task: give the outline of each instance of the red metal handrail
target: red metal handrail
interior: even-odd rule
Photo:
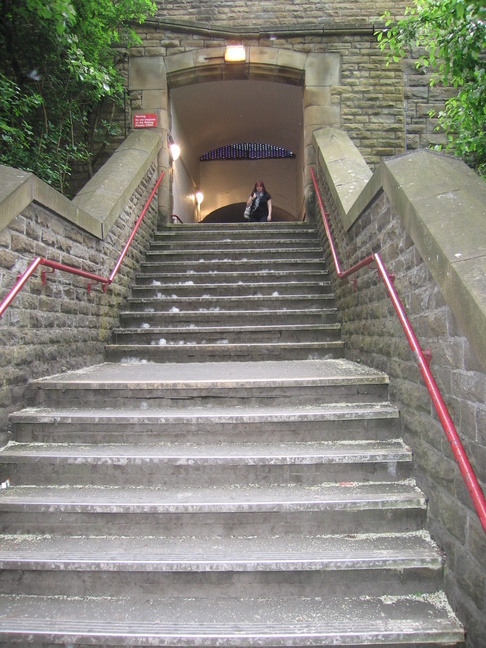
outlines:
[[[52,268],[52,272],[58,270],[86,278],[91,281],[102,284],[104,292],[106,287],[112,283],[126,255],[136,233],[152,201],[165,173],[163,171],[157,181],[142,211],[126,244],[113,270],[108,278],[106,278],[69,266],[38,257],[34,260],[24,273],[20,275],[16,283],[7,296],[0,304],[0,318],[13,300],[22,289],[39,265]],[[43,270],[41,276],[43,284],[45,282],[45,274]],[[91,284],[88,282],[88,295],[89,293]]]
[[[422,351],[399,298],[393,286],[392,278],[388,273],[379,254],[373,253],[345,272],[341,271],[338,258],[323,205],[313,170],[311,168],[311,174],[323,221],[338,278],[343,279],[374,262],[384,284],[417,362],[424,381],[446,436],[483,529],[486,534],[486,501],[444,402],[430,370],[426,359]]]

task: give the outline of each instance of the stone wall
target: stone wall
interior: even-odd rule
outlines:
[[[428,116],[430,109],[440,110],[445,100],[454,90],[429,86],[430,77],[415,68],[417,53],[412,53],[408,59],[387,66],[386,55],[379,50],[374,34],[375,26],[382,26],[381,17],[386,9],[394,19],[401,18],[410,2],[406,0],[391,2],[387,0],[352,2],[344,0],[325,2],[306,0],[259,2],[244,0],[214,2],[203,0],[188,3],[177,0],[157,2],[157,13],[138,29],[143,45],[130,50],[129,57],[165,58],[177,54],[239,42],[251,47],[287,49],[296,53],[321,53],[340,54],[341,79],[331,90],[330,106],[340,112],[340,124],[332,123],[348,133],[371,168],[375,169],[382,160],[405,151],[446,143],[444,134],[436,131],[437,120]],[[121,135],[112,142],[116,146],[131,128],[134,112],[166,110],[153,88],[145,92],[130,87],[127,61],[123,61],[120,69],[127,85],[126,108],[111,118],[121,126]],[[83,174],[76,173],[72,186],[77,191],[83,184]],[[104,161],[114,148],[110,145],[105,152]]]
[[[445,147],[447,143],[447,136],[439,126],[438,117],[439,112],[444,109],[445,101],[457,92],[453,87],[442,87],[438,85],[431,86],[431,73],[422,68],[417,68],[417,61],[420,54],[420,50],[412,50],[404,61],[404,91],[406,118],[406,127],[405,144],[406,150],[413,150],[440,147]]]
[[[468,630],[467,647],[483,648],[486,640],[486,537],[477,516],[401,326],[383,285],[375,271],[364,269],[346,281],[335,278],[336,300],[342,323],[347,358],[389,373],[391,400],[399,405],[403,437],[413,450],[415,478],[429,499],[428,523],[431,534],[446,553],[445,584],[450,601]],[[422,350],[431,349],[432,357],[430,367],[481,487],[486,493],[486,354],[474,332],[467,338],[463,323],[459,322],[448,303],[447,272],[440,286],[433,276],[434,269],[426,251],[425,261],[405,210],[404,183],[395,189],[376,185],[371,195],[367,189],[374,181],[364,182],[362,208],[357,210],[353,224],[343,225],[343,208],[329,179],[332,174],[325,162],[318,168],[319,183],[342,271],[347,270],[373,252],[378,252],[389,272],[395,274],[394,287],[405,308]],[[465,241],[450,227],[451,251],[464,249]],[[485,255],[478,254],[484,245],[477,239],[478,263],[472,276],[485,275],[481,269]],[[474,192],[474,178],[467,172],[458,186]],[[316,204],[314,217],[322,238],[326,238],[319,210]],[[466,239],[484,238],[481,230],[467,227],[470,234]],[[447,224],[447,192],[438,197],[444,204],[443,222]],[[456,187],[453,171],[449,168],[447,184]],[[484,301],[484,281],[476,286]],[[434,257],[433,242],[429,241],[426,247]],[[481,194],[485,191],[477,177],[477,191]],[[472,306],[463,309],[472,318]],[[423,170],[424,184],[431,181]],[[436,213],[431,199],[427,208]],[[333,266],[329,252],[328,265]]]
[[[59,271],[52,273],[47,267],[45,287],[42,283],[39,268],[0,319],[0,369],[3,377],[0,392],[0,442],[5,444],[8,414],[24,406],[24,394],[29,380],[103,362],[105,343],[110,340],[111,330],[117,322],[119,308],[126,298],[134,273],[143,259],[158,218],[158,209],[156,199],[145,215],[123,264],[113,283],[104,292],[99,284],[93,284],[88,295],[88,283],[86,279]],[[0,275],[1,296],[2,300],[32,261],[38,256],[106,278],[110,275],[153,188],[157,177],[157,166],[154,160],[135,190],[126,202],[104,239],[81,228],[39,203],[31,202],[0,233]]]
[[[405,145],[404,110],[404,80],[402,62],[389,65],[383,53],[378,49],[372,26],[368,25],[356,33],[346,27],[341,33],[323,32],[316,34],[305,29],[298,37],[281,32],[276,38],[268,36],[261,38],[248,32],[240,40],[246,47],[293,51],[297,60],[303,53],[339,55],[341,73],[340,80],[330,88],[329,105],[331,115],[340,114],[340,127],[348,133],[358,147],[369,165],[373,168],[384,158],[403,152]],[[143,26],[138,30],[144,47],[131,49],[130,57],[165,57],[206,48],[223,46],[229,39],[224,36],[217,38],[214,34],[196,35],[184,31],[190,27],[175,31],[166,23],[153,23]],[[131,91],[127,116],[128,122],[132,124],[134,111],[150,108],[142,91]],[[202,79],[215,80],[205,72],[200,75]]]
[[[401,16],[409,2],[405,0],[362,0],[358,2],[351,0],[333,0],[324,2],[312,0],[233,0],[199,0],[188,2],[177,0],[156,1],[158,18],[182,22],[194,22],[208,27],[229,26],[234,28],[250,26],[259,29],[286,26],[298,27],[305,25],[316,27],[338,23],[343,24],[365,24],[371,21],[377,22],[385,10],[389,10],[393,17]]]

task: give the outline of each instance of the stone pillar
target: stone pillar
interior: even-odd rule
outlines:
[[[154,115],[156,120],[146,127],[155,128],[162,133],[162,146],[158,159],[158,173],[166,172],[158,192],[159,204],[159,212],[164,222],[169,222],[171,209],[170,202],[170,163],[167,139],[170,124],[169,109],[169,96],[167,84],[167,72],[164,56],[145,56],[144,51],[136,50],[131,53],[129,61],[129,75],[128,82],[131,101],[131,120],[130,129],[133,130],[137,124],[137,117],[144,115]]]

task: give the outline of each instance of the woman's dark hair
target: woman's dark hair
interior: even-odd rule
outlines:
[[[256,192],[257,185],[261,185],[264,193],[267,193],[265,186],[263,182],[264,181],[258,180],[255,183],[254,190],[252,191]]]

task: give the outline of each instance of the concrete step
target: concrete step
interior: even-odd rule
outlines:
[[[217,362],[238,361],[243,362],[263,360],[299,360],[340,358],[344,357],[344,344],[341,340],[308,342],[234,343],[223,340],[219,343],[197,343],[167,344],[161,339],[159,344],[114,344],[105,346],[105,357],[110,362],[136,362],[145,361],[158,363],[211,362]]]
[[[203,271],[199,270],[185,269],[184,272],[157,272],[156,267],[154,272],[137,273],[135,278],[137,286],[145,285],[162,286],[166,283],[180,285],[186,285],[190,282],[194,285],[202,284],[206,285],[229,284],[235,287],[242,284],[272,284],[289,283],[293,284],[317,282],[329,282],[329,272],[324,269],[308,271],[297,266],[288,270],[274,270],[270,268],[264,272],[260,270],[257,274],[250,269],[228,272]]]
[[[108,363],[32,381],[32,399],[37,405],[77,407],[81,401],[85,407],[122,408],[128,406],[145,410],[187,407],[188,414],[193,408],[219,408],[223,402],[226,408],[263,406],[267,407],[319,405],[338,402],[361,403],[382,402],[388,400],[388,375],[343,359],[324,360],[232,362],[197,363],[150,363],[146,362]]]
[[[243,311],[254,310],[275,311],[317,309],[324,309],[334,306],[334,297],[330,294],[301,295],[297,294],[287,295],[280,295],[277,289],[276,294],[247,296],[243,299],[239,296],[213,296],[204,294],[192,297],[173,297],[167,298],[161,297],[136,299],[132,297],[126,301],[125,308],[138,312],[154,310],[159,313],[164,313],[176,309],[180,311],[199,311],[218,310],[227,311],[234,310]]]
[[[181,260],[145,261],[141,264],[140,271],[144,273],[176,273],[183,274],[220,272],[221,273],[248,272],[254,275],[263,274],[267,275],[271,273],[287,271],[314,272],[324,271],[324,262],[323,258],[301,259],[290,258],[286,259],[243,259],[237,260],[214,258],[209,260],[203,260],[185,261]]]
[[[250,223],[238,224],[216,224],[208,225],[203,223],[172,226],[173,225],[162,226],[156,231],[155,238],[161,238],[186,241],[193,240],[237,239],[241,238],[259,240],[263,238],[294,239],[309,238],[316,241],[316,229],[308,223],[280,223],[267,223],[264,228],[259,224]]]
[[[335,324],[303,325],[291,325],[275,326],[269,325],[231,327],[227,326],[171,327],[156,327],[148,325],[137,328],[119,328],[113,330],[113,343],[125,345],[136,344],[161,346],[165,345],[196,344],[231,344],[282,343],[293,342],[297,344],[301,342],[322,342],[341,339],[341,324]]]
[[[158,441],[178,441],[182,438],[188,442],[227,442],[242,438],[249,442],[264,439],[268,442],[336,440],[389,440],[398,437],[398,409],[387,402],[368,403],[333,403],[316,406],[291,406],[284,404],[277,408],[265,407],[229,408],[225,406],[193,408],[188,412],[187,408],[160,410],[143,410],[126,407],[118,410],[80,407],[70,409],[63,408],[31,407],[11,415],[10,422],[13,437],[17,442],[142,443],[152,443]]]
[[[386,587],[387,596],[432,592],[440,586],[443,560],[439,551],[425,534],[418,532],[405,534],[369,534],[365,536],[312,536],[304,539],[297,536],[224,537],[216,536],[171,537],[135,536],[87,536],[82,538],[66,535],[7,535],[0,551],[0,594],[45,594],[42,584],[49,583],[50,589],[63,596],[81,595],[87,590],[92,595],[101,595],[109,588],[129,596],[142,595],[147,589],[170,592],[173,596],[190,597],[196,588],[209,599],[223,598],[231,586],[231,596],[244,598],[251,587],[252,595],[266,598],[284,596],[315,596],[325,588],[335,595],[346,595],[352,587],[355,595],[381,595]],[[23,574],[11,586],[12,577],[17,571]]]
[[[287,326],[291,325],[302,326],[325,324],[334,324],[337,320],[337,310],[334,306],[323,308],[316,308],[280,310],[204,310],[182,311],[173,306],[163,313],[163,326],[167,328],[176,327],[232,326],[251,327],[268,325],[270,320],[273,325]],[[147,326],[161,327],[161,314],[147,306],[147,310],[141,311],[120,311],[120,323],[123,327],[136,328],[147,328]]]
[[[271,484],[299,483],[305,485],[318,485],[323,482],[356,481],[365,482],[375,479],[383,482],[410,477],[411,451],[400,440],[390,441],[319,442],[255,443],[211,443],[160,442],[148,445],[134,444],[99,444],[89,445],[58,443],[26,443],[10,442],[0,455],[0,476],[2,483],[8,479],[12,485],[61,485],[65,484],[115,486],[129,485],[170,487],[244,485],[248,483]]]
[[[152,592],[143,597],[93,597],[89,596],[60,598],[47,595],[16,597],[15,606],[6,601],[0,605],[0,634],[2,645],[27,645],[37,647],[57,644],[61,640],[64,645],[119,646],[233,646],[238,647],[261,646],[350,646],[418,648],[425,645],[432,647],[441,645],[457,646],[465,637],[441,590],[428,595],[395,597],[316,596],[311,598],[284,595],[272,600],[253,598],[250,594],[243,599],[227,596],[217,599],[205,600],[194,596],[187,599],[177,596],[161,598],[159,593]],[[336,637],[343,638],[336,644]]]
[[[267,250],[271,251],[295,248],[302,250],[312,248],[321,251],[321,247],[317,243],[317,239],[309,233],[304,237],[285,237],[255,236],[251,237],[246,235],[211,238],[207,236],[203,238],[196,237],[186,238],[175,238],[171,236],[155,235],[151,245],[151,250],[160,252],[167,251],[195,251],[200,250],[205,251],[212,249],[217,254],[224,250],[240,251],[245,250]]]
[[[81,542],[79,536],[17,534],[3,535],[0,550],[0,570],[77,571],[172,572],[268,572],[341,571],[340,578],[345,578],[346,572],[382,569],[393,570],[416,570],[427,569],[436,572],[442,570],[443,556],[426,531],[396,534],[336,535],[302,537],[298,535],[224,537],[218,536],[185,537],[123,536],[88,536]]]
[[[274,261],[280,262],[290,260],[296,263],[303,261],[319,261],[324,265],[323,249],[305,244],[299,247],[270,247],[266,248],[260,245],[254,248],[234,246],[220,248],[207,244],[199,249],[181,249],[177,246],[173,249],[166,249],[162,250],[156,246],[152,246],[146,255],[146,262],[176,262],[197,263],[228,262],[232,263],[242,261],[249,263],[256,262],[270,264]]]
[[[134,535],[188,537],[206,535],[226,536],[293,535],[315,535],[369,533],[395,533],[417,531],[423,527],[426,513],[426,498],[416,487],[413,480],[402,481],[325,483],[309,486],[298,484],[259,485],[255,484],[220,486],[172,488],[168,487],[71,485],[43,486],[13,486],[0,492],[0,529],[1,533],[89,535]]]
[[[203,295],[209,295],[215,297],[232,297],[251,296],[256,297],[269,296],[304,295],[329,294],[331,290],[331,281],[279,282],[256,282],[214,283],[196,283],[190,280],[183,280],[178,282],[162,284],[156,281],[151,284],[134,285],[131,290],[132,297],[136,299],[147,298],[158,298],[197,297]]]

